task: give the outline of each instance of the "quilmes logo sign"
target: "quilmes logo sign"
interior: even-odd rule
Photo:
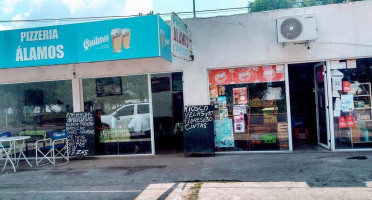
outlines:
[[[97,36],[92,39],[85,39],[83,43],[83,46],[86,52],[90,48],[104,43],[109,42],[110,38],[109,35],[104,35],[106,36],[100,36],[102,37]],[[107,47],[108,49],[108,46]]]
[[[187,60],[191,60],[191,44],[188,32],[187,25],[174,13],[171,14],[172,28],[171,36],[172,40],[172,48],[171,50],[173,55],[181,58]]]

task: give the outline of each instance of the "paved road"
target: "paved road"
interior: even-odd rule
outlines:
[[[185,157],[181,154],[171,155],[123,157],[89,158],[72,160],[68,165],[57,167],[49,166],[29,168],[23,161],[17,173],[13,173],[10,167],[0,174],[0,199],[109,199],[113,200],[126,199],[184,199],[192,191],[193,183],[203,181],[224,183],[228,189],[218,189],[218,191],[229,191],[233,195],[238,196],[239,192],[231,189],[226,183],[235,182],[244,182],[257,183],[272,182],[282,184],[287,182],[306,185],[306,190],[314,188],[343,188],[352,191],[359,188],[370,190],[367,186],[372,183],[372,152],[310,153],[260,153],[229,155],[217,155],[213,157]],[[204,183],[201,189],[200,198],[204,193],[208,194],[212,192],[207,190],[208,183]],[[368,160],[346,159],[354,156],[367,156]],[[249,190],[241,188],[240,192],[243,194]],[[201,199],[209,199],[208,195]],[[0,161],[1,166],[4,161]]]

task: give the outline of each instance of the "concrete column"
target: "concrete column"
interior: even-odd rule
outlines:
[[[73,102],[74,112],[82,112],[84,111],[83,96],[82,84],[82,80],[83,79],[74,77],[72,80],[72,88]]]

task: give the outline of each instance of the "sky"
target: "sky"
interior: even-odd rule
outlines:
[[[70,18],[91,17],[114,16],[121,16],[138,15],[139,13],[146,14],[152,11],[159,14],[174,12],[193,12],[193,0],[0,0],[0,21],[26,20],[33,19],[49,19]],[[196,11],[230,8],[247,7],[249,0],[195,0]],[[73,23],[82,22],[84,21],[65,22],[67,21],[54,21],[50,22],[0,22],[0,30],[7,30],[34,27],[57,25],[68,23]],[[197,14],[197,17],[206,17],[220,15],[229,15],[241,13],[247,13],[247,10],[238,10],[240,11],[228,12],[216,12],[201,14]],[[193,14],[178,14],[182,18],[188,18],[193,17]],[[169,20],[169,15],[161,15],[164,20]]]

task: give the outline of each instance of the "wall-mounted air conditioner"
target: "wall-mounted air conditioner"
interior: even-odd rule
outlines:
[[[313,40],[317,39],[318,35],[317,36],[316,18],[315,14],[308,14],[304,15],[299,15],[280,17],[276,19],[277,25],[277,35],[278,43],[307,43]]]

